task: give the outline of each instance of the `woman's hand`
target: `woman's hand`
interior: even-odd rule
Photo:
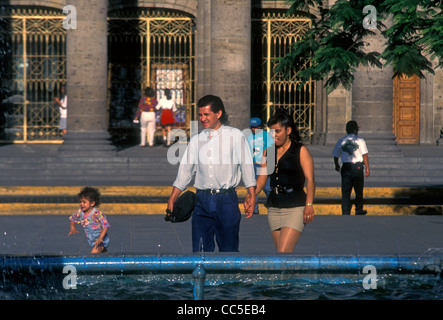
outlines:
[[[304,215],[303,217],[304,219],[304,223],[311,223],[314,219],[314,210],[313,205],[305,205],[304,211]]]

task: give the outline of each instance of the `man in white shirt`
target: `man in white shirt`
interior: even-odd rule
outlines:
[[[220,252],[237,252],[239,245],[239,227],[241,216],[235,189],[242,179],[250,197],[252,203],[245,203],[246,217],[252,216],[255,203],[255,189],[256,183],[252,157],[246,138],[240,130],[226,125],[228,118],[222,101],[218,96],[209,95],[200,99],[197,105],[199,113],[199,119],[204,129],[200,134],[192,137],[183,156],[168,204],[168,209],[172,212],[174,203],[181,193],[194,178],[194,186],[197,190],[196,195],[197,201],[192,219],[192,240],[194,252],[205,251],[214,251],[215,247],[214,237],[215,235]]]
[[[341,158],[342,165],[341,172],[342,206],[342,215],[350,215],[352,205],[350,197],[352,189],[354,187],[355,195],[355,209],[356,215],[364,215],[368,212],[363,209],[363,200],[364,176],[368,177],[370,173],[369,166],[368,150],[364,139],[358,136],[359,127],[356,121],[350,120],[346,125],[346,129],[347,135],[339,140],[335,146],[332,153],[334,158],[335,168],[336,171],[340,172],[339,158]]]

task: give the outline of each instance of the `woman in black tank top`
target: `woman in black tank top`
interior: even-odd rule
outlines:
[[[268,124],[275,141],[275,169],[267,168],[267,172],[272,172],[270,176],[271,182],[271,192],[268,198],[268,218],[277,252],[292,252],[300,237],[306,223],[312,222],[314,218],[314,212],[313,203],[315,191],[314,166],[312,157],[307,147],[302,144],[299,134],[290,116],[284,111],[279,111],[269,120]],[[267,175],[260,175],[257,179],[256,195],[261,191],[267,179]],[[268,163],[272,167],[272,160],[262,164],[263,173]],[[268,152],[270,158],[272,152]],[[304,189],[306,184],[306,194]]]

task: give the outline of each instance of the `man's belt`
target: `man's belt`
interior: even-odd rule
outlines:
[[[230,188],[226,189],[198,189],[197,191],[203,192],[205,193],[216,194],[220,194],[231,193],[235,192],[235,188]]]
[[[344,165],[342,166],[363,166],[364,164],[364,162],[358,162],[354,163],[350,162],[346,162],[342,164]]]

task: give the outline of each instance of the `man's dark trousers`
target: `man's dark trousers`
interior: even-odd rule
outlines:
[[[355,195],[355,210],[357,215],[363,212],[363,200],[364,178],[364,167],[363,163],[344,163],[341,168],[341,172],[342,204],[342,215],[350,215],[352,206],[351,199],[351,195],[352,189],[354,189]]]
[[[241,218],[241,214],[238,203],[238,198],[236,192],[212,194],[207,192],[197,191],[197,201],[192,219],[192,243],[194,252],[206,251],[207,252],[213,252],[215,248],[214,235],[220,252],[238,252],[239,242],[239,227]]]

